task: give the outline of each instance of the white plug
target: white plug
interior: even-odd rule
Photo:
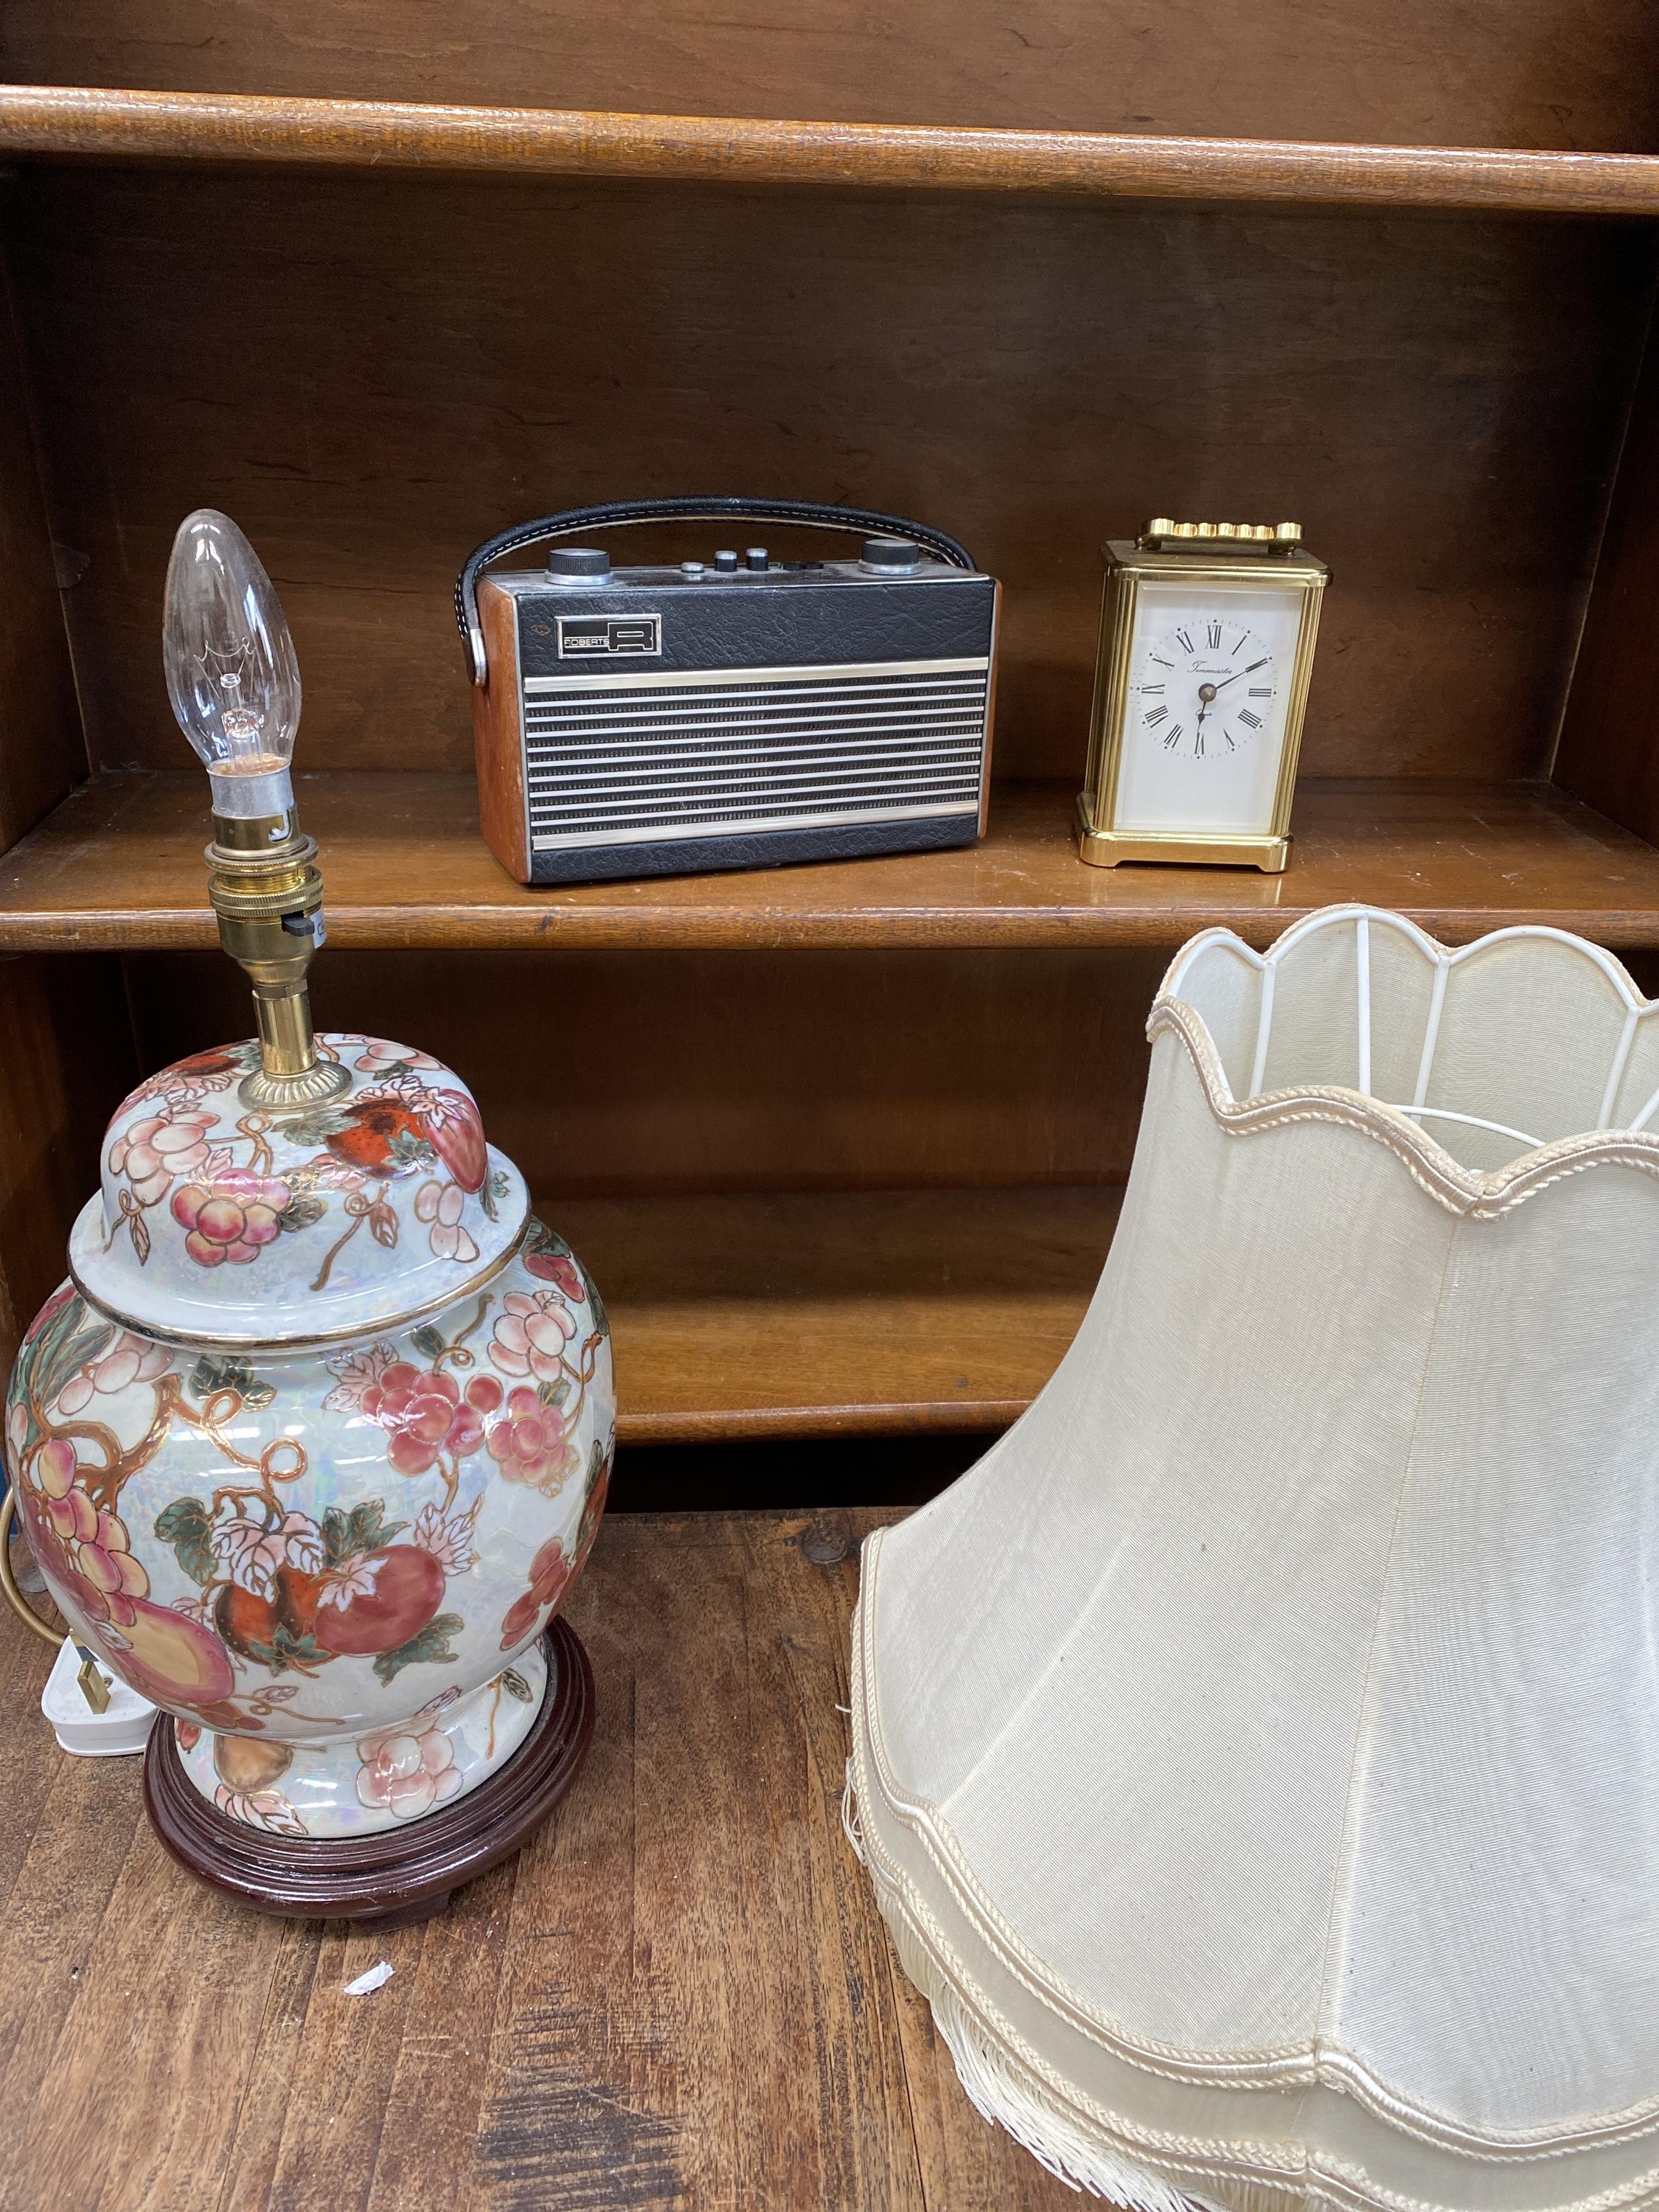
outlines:
[[[70,1638],[61,1645],[42,1694],[41,1709],[64,1750],[78,1756],[107,1756],[140,1752],[145,1746],[157,1708],[112,1674]],[[94,1709],[95,1685],[100,1686],[106,1697],[101,1709]],[[83,1687],[82,1678],[89,1669],[88,1687]]]

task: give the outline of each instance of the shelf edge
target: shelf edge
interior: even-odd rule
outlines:
[[[783,1407],[702,1408],[680,1412],[634,1413],[618,1409],[617,1443],[628,1447],[851,1437],[995,1433],[1009,1426],[1028,1409],[1031,1398],[968,1402],[921,1401],[871,1405],[838,1403]]]
[[[616,113],[49,86],[0,85],[0,152],[15,156],[269,164],[918,189],[1410,207],[1651,216],[1659,213],[1659,155],[1126,135]]]

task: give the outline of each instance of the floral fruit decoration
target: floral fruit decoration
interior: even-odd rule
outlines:
[[[432,1057],[375,1039],[342,1037],[358,1080],[348,1096],[286,1117],[215,1103],[258,1064],[257,1047],[238,1046],[179,1063],[140,1085],[117,1117],[105,1164],[118,1194],[110,1238],[125,1231],[142,1266],[149,1263],[155,1245],[155,1211],[166,1200],[188,1260],[201,1268],[250,1265],[285,1234],[303,1235],[316,1246],[312,1290],[325,1289],[342,1251],[365,1226],[375,1243],[394,1249],[407,1226],[420,1228],[434,1256],[464,1265],[478,1261],[480,1246],[466,1219],[468,1200],[476,1199],[493,1220],[501,1193],[475,1103]],[[411,1179],[416,1186],[406,1210],[396,1194]],[[279,1167],[273,1147],[281,1140],[285,1155]],[[132,1118],[134,1105],[154,1109]]]
[[[325,1040],[353,1056],[354,1089],[340,1099],[286,1115],[241,1112],[234,1098],[246,1048],[201,1055],[152,1079],[116,1116],[92,1253],[137,1304],[148,1281],[258,1283],[280,1269],[295,1331],[326,1330],[331,1300],[362,1300],[401,1242],[419,1234],[431,1266],[472,1262],[473,1284],[422,1319],[322,1346],[204,1351],[119,1322],[66,1284],[32,1323],[14,1373],[6,1419],[6,1457],[25,1528],[52,1592],[84,1638],[134,1687],[176,1714],[187,1772],[221,1809],[246,1824],[296,1837],[413,1819],[469,1787],[530,1725],[546,1674],[532,1648],[580,1565],[603,1506],[614,1424],[607,1332],[600,1301],[568,1247],[547,1229],[499,1211],[511,1194],[524,1219],[522,1187],[485,1146],[475,1104],[436,1061],[371,1039]]]

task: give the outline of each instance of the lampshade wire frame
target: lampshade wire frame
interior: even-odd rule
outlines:
[[[1369,915],[1361,914],[1356,921],[1356,968],[1358,993],[1358,1091],[1364,1095],[1371,1095],[1371,1048],[1370,944]]]
[[[1598,1116],[1597,1127],[1602,1129],[1609,1127],[1618,1092],[1634,1040],[1639,1016],[1639,1009],[1632,1007],[1627,1009],[1620,1040],[1608,1074]]]
[[[1352,919],[1355,925],[1358,1092],[1371,1097],[1372,1052],[1370,926],[1375,920],[1410,936],[1434,963],[1434,977],[1413,1102],[1392,1109],[1411,1117],[1443,1120],[1485,1129],[1535,1150],[1546,1140],[1480,1115],[1428,1106],[1426,1101],[1450,971],[1464,957],[1505,939],[1549,938],[1571,945],[1600,966],[1625,1003],[1624,1021],[1604,1088],[1595,1127],[1608,1129],[1642,1013],[1656,1003],[1636,996],[1624,967],[1601,948],[1569,933],[1547,926],[1517,926],[1492,933],[1472,945],[1448,951],[1403,917],[1377,909],[1347,908],[1311,915],[1285,932],[1265,956],[1235,942],[1237,949],[1261,970],[1261,985],[1254,1056],[1247,1098],[1261,1095],[1272,1035],[1277,969],[1282,957],[1303,935]],[[1657,1089],[1633,1119],[1623,1125],[1631,1133],[1641,1133],[1659,1107]],[[1173,970],[1165,988],[1178,990],[1180,975]]]

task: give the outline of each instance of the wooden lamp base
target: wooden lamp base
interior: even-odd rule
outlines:
[[[156,1834],[171,1856],[196,1876],[257,1910],[290,1917],[347,1919],[366,1929],[386,1929],[422,1920],[443,1910],[453,1889],[486,1870],[520,1845],[550,1814],[573,1783],[586,1751],[593,1724],[594,1695],[591,1667],[579,1638],[562,1619],[548,1632],[550,1689],[529,1735],[499,1771],[452,1804],[398,1829],[334,1840],[292,1838],[256,1830],[218,1811],[188,1779],[179,1758],[170,1715],[157,1715],[144,1755],[145,1802]]]

